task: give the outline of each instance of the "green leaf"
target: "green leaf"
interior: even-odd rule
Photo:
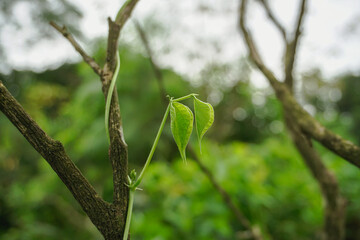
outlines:
[[[200,151],[201,149],[201,141],[203,136],[209,128],[210,128],[214,121],[214,111],[212,105],[208,103],[202,101],[194,97],[194,108],[195,114],[196,130],[200,146]]]
[[[170,111],[171,123],[171,130],[175,141],[178,147],[181,156],[184,161],[186,161],[186,157],[185,150],[187,144],[190,138],[191,132],[192,134],[193,124],[193,114],[191,110],[186,106],[180,103],[176,102],[172,102],[171,105]]]

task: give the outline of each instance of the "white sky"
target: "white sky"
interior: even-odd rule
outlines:
[[[133,15],[137,19],[142,23],[151,17],[157,22],[161,23],[167,31],[164,38],[148,34],[158,62],[163,66],[172,68],[176,71],[190,78],[197,78],[206,65],[213,62],[232,63],[247,54],[244,44],[237,28],[238,0],[184,0],[180,1],[160,0],[141,0],[138,4]],[[304,33],[300,43],[298,63],[296,71],[301,72],[319,67],[326,77],[332,77],[347,72],[360,73],[360,0],[314,0],[309,2],[309,10],[304,23]],[[9,34],[3,34],[2,39],[8,51],[9,64],[19,69],[32,68],[40,71],[50,67],[54,67],[65,61],[76,61],[80,59],[67,41],[60,34],[56,40],[44,40],[31,49],[26,48],[23,41],[24,36],[31,35],[31,29],[21,32],[8,29]],[[281,70],[282,41],[277,32],[269,23],[263,11],[258,4],[252,4],[247,19],[266,63],[279,75]],[[116,16],[116,11],[124,1],[102,0],[74,0],[73,3],[84,10],[84,17],[81,23],[82,30],[89,41],[94,37],[107,36],[107,16]],[[299,4],[299,0],[271,0],[272,9],[288,30],[292,29]],[[129,21],[122,35],[122,41],[128,42],[137,41],[131,31],[132,25]],[[253,73],[255,85],[260,86],[266,86],[261,74]],[[19,5],[15,10],[15,15],[21,15],[23,20],[26,13],[26,5]],[[200,6],[207,7],[205,11],[199,11]],[[86,49],[88,43],[81,43]]]

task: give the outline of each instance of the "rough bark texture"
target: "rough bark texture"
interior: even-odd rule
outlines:
[[[115,90],[113,94],[110,108],[109,123],[109,132],[110,138],[109,157],[113,172],[114,193],[113,194],[113,203],[106,202],[97,194],[95,190],[67,155],[62,144],[49,137],[24,110],[21,106],[11,95],[0,80],[0,109],[28,141],[44,158],[50,165],[64,183],[81,206],[84,211],[102,234],[106,240],[115,240],[122,239],[125,223],[128,200],[128,189],[125,184],[127,183],[128,161],[127,147],[122,128],[120,109],[118,101],[118,96]],[[72,36],[65,27],[61,27],[53,22],[49,23],[68,40],[79,54],[83,57],[84,61],[89,65],[100,78],[102,83],[102,90],[106,99],[109,86],[115,69],[117,48],[120,31],[130,16],[138,0],[128,0],[119,11],[114,22],[109,18],[109,30],[107,54],[107,60],[105,65],[102,69],[95,60],[87,54]]]
[[[116,234],[118,227],[113,227],[118,224],[116,217],[119,213],[113,205],[104,201],[86,179],[78,168],[74,164],[66,153],[63,146],[60,142],[49,137],[25,111],[19,103],[17,102],[0,81],[0,109],[27,140],[41,155],[49,164],[79,203],[84,211],[107,240],[109,236]]]

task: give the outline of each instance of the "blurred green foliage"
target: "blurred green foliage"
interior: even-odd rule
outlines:
[[[193,92],[200,92],[200,98],[215,103],[215,122],[203,144],[201,158],[247,218],[264,233],[267,239],[281,240],[296,239],[318,239],[322,225],[323,215],[321,194],[317,185],[304,165],[283,129],[280,105],[266,89],[256,89],[249,84],[249,71],[244,61],[240,60],[243,75],[227,84],[221,85],[222,78],[226,83],[226,71],[230,66],[210,66],[204,74],[202,82],[196,88],[169,69],[162,69],[166,89],[171,96],[178,97]],[[101,195],[110,202],[112,198],[112,182],[110,165],[107,156],[108,148],[103,121],[105,104],[99,80],[85,63],[65,65],[56,70],[39,73],[13,71],[10,75],[0,76],[5,84],[42,128],[55,138],[63,142],[68,153]],[[132,239],[241,239],[246,233],[196,164],[190,158],[186,165],[181,160],[170,134],[169,124],[164,131],[154,158],[141,186],[144,190],[138,192],[135,199],[134,214],[131,227]],[[0,239],[12,240],[25,239],[101,239],[100,235],[85,215],[60,180],[47,164],[31,147],[5,117],[1,113],[0,118]],[[129,51],[126,45],[120,50],[122,62],[118,83],[118,91],[126,140],[129,146],[130,169],[139,169],[145,160],[165,110],[149,61],[141,55]],[[339,180],[342,192],[349,201],[347,217],[347,239],[359,239],[360,219],[359,215],[360,209],[360,176],[357,169],[321,147],[316,145],[320,149],[326,163],[336,174]],[[352,139],[358,137],[351,131],[343,112],[348,112],[353,101],[347,85],[355,83],[344,79],[342,89],[345,103],[339,102],[341,107],[336,109],[337,100],[330,107],[335,109],[333,118],[328,118],[325,111],[318,111],[317,116],[322,122],[339,133]],[[100,48],[95,59],[105,59]],[[190,142],[197,149],[195,135]],[[307,94],[309,100],[317,95]],[[214,100],[214,90],[219,97]]]

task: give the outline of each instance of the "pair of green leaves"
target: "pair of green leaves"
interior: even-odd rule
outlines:
[[[186,156],[185,149],[187,145],[191,135],[193,128],[193,123],[194,117],[192,111],[186,106],[178,102],[172,101],[170,104],[171,130],[175,141],[178,147],[181,156],[184,161],[186,161]],[[201,141],[206,131],[210,128],[214,121],[214,111],[212,106],[208,103],[202,101],[193,96],[194,104],[195,119],[196,129],[198,140],[201,148]]]

